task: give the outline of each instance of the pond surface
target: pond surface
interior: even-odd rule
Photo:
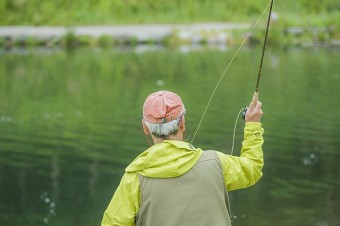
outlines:
[[[0,225],[56,225],[61,226],[86,225],[99,225],[104,211],[114,192],[127,165],[141,152],[149,147],[141,127],[142,106],[147,94],[162,89],[168,89],[178,93],[186,104],[188,129],[193,134],[198,125],[205,107],[216,84],[236,49],[202,49],[190,50],[184,48],[180,50],[162,50],[146,51],[142,49],[125,51],[92,49],[79,49],[74,51],[46,50],[0,52]],[[340,137],[339,133],[340,123],[340,49],[276,49],[269,47],[266,53],[260,88],[260,99],[263,103],[264,116],[262,122],[265,129],[265,161],[264,176],[254,187],[230,193],[232,210],[238,217],[234,225],[239,226],[251,225],[270,226],[340,226]],[[194,142],[194,146],[230,153],[235,120],[241,108],[249,103],[255,88],[261,48],[244,48],[236,58],[217,90]],[[239,120],[236,132],[235,155],[239,153],[243,135],[243,121]]]

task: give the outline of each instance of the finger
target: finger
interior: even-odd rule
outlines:
[[[250,102],[248,109],[250,111],[254,111],[252,110],[256,107],[255,106],[254,102]]]
[[[253,110],[260,111],[261,111],[262,104],[259,100],[255,106],[255,109]]]
[[[249,105],[249,110],[252,111],[254,110],[256,105],[257,105],[258,99],[258,92],[255,92],[253,96],[252,101]]]

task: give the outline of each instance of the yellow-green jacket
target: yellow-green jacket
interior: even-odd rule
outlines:
[[[108,207],[105,212],[102,221],[102,226],[135,226],[135,218],[140,208],[140,190],[138,174],[146,177],[157,178],[169,178],[178,177],[189,171],[201,157],[203,151],[199,148],[193,149],[191,144],[182,141],[166,140],[164,142],[154,145],[140,155],[126,168],[125,173],[121,180],[121,182],[113,196]],[[245,122],[244,139],[242,146],[240,157],[227,155],[220,152],[216,152],[222,164],[224,181],[227,190],[229,191],[248,187],[256,183],[262,177],[263,159],[262,145],[263,143],[263,130],[261,123],[253,122]]]

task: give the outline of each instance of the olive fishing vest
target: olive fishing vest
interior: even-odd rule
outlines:
[[[138,174],[140,184],[141,194],[140,210],[136,218],[136,225],[139,226],[231,226],[229,214],[229,203],[224,181],[223,176],[223,172],[220,160],[214,151],[204,151],[200,158],[191,170],[181,176],[173,178],[149,178]]]

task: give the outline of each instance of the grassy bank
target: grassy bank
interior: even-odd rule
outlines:
[[[188,23],[225,21],[232,22],[250,22],[261,14],[269,0],[259,0],[255,1],[247,0],[166,0],[116,0],[112,1],[108,0],[71,0],[46,1],[36,0],[2,0],[0,4],[0,13],[3,17],[0,21],[0,25],[45,25],[62,26],[85,25],[137,24],[138,23]],[[279,15],[279,20],[287,26],[303,25],[316,26],[322,26],[339,25],[340,21],[340,5],[339,1],[329,0],[313,0],[283,1],[275,0],[274,9]]]
[[[85,0],[64,0],[52,1],[30,0],[1,0],[0,5],[0,13],[3,17],[0,21],[0,26],[22,25],[51,26],[64,26],[69,27],[81,25],[153,24],[170,24],[212,22],[242,22],[254,24],[268,4],[270,0],[259,0],[255,1],[247,0],[156,0]],[[306,0],[292,1],[276,0],[273,9],[276,19],[272,22],[276,23],[271,28],[270,43],[281,44],[300,44],[332,43],[336,40],[340,40],[340,2],[332,0]],[[6,40],[5,37],[0,38],[0,45],[29,45],[33,46],[40,45],[49,46],[53,45],[70,46],[86,45],[99,46],[111,46],[124,44],[135,45],[138,41],[133,37],[123,40],[116,40],[104,35],[100,38],[82,37],[77,37],[70,33],[62,39],[54,40],[46,40],[42,43],[33,37],[28,40]],[[254,32],[251,39],[253,43],[261,42],[265,26],[265,17],[262,22]],[[175,33],[164,40],[162,44],[181,44]],[[230,34],[234,39],[233,43],[237,43],[238,39],[242,40],[246,31],[237,31]]]

